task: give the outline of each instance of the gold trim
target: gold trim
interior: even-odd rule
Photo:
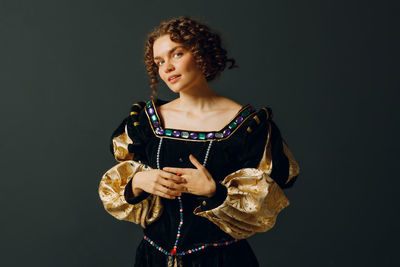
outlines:
[[[267,120],[271,117],[270,116],[268,109],[265,107],[261,108],[266,112],[266,118]]]
[[[131,106],[138,106],[140,109],[144,108],[138,103],[136,103]]]
[[[256,114],[253,118],[257,123],[258,124],[260,124],[260,120]]]
[[[299,175],[300,171],[300,169],[299,165],[288,147],[285,141],[282,138],[283,148],[284,154],[285,154],[289,161],[289,174],[286,184],[295,177]]]
[[[252,131],[251,127],[249,126],[248,125],[247,132],[251,133]]]
[[[136,126],[140,125],[140,122],[135,122],[133,123],[135,127]]]
[[[130,112],[130,115],[137,115],[139,113],[137,112],[134,111]]]

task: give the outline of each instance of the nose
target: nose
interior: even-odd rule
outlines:
[[[164,72],[167,73],[171,72],[171,71],[175,70],[174,66],[172,66],[174,65],[169,62],[171,61],[167,61],[166,63],[165,61],[164,68]]]

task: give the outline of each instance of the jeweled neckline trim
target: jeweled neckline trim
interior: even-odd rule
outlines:
[[[166,128],[163,127],[162,122],[158,114],[153,101],[151,100],[146,103],[145,110],[150,124],[154,134],[159,137],[162,137],[174,139],[178,139],[190,141],[212,141],[210,140],[218,141],[226,139],[230,137],[240,126],[242,124],[255,113],[255,109],[249,104],[248,104],[243,107],[238,111],[233,119],[219,131],[191,131],[178,129]]]

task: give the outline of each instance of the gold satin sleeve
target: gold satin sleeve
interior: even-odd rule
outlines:
[[[133,205],[126,202],[124,196],[124,190],[126,185],[133,176],[137,173],[143,171],[151,170],[151,168],[143,164],[130,160],[119,163],[105,173],[100,181],[99,190],[99,195],[106,211],[119,220],[123,220],[132,222],[138,224],[140,223],[143,228],[150,224],[158,219],[162,212],[162,204],[159,196],[151,194],[145,199],[138,203]]]
[[[132,160],[134,155],[128,151],[128,145],[133,143],[133,142],[127,133],[126,126],[125,127],[125,132],[118,136],[112,139],[114,156],[116,160],[120,162],[128,160]]]
[[[264,232],[270,230],[275,224],[278,213],[290,204],[283,191],[275,181],[270,176],[272,170],[271,147],[269,140],[271,127],[270,125],[268,131],[268,136],[263,156],[257,168],[244,168],[228,175],[221,183],[227,187],[227,197],[223,204],[213,209],[205,211],[201,211],[201,205],[194,210],[194,214],[206,218],[215,224],[222,230],[236,239],[244,239],[249,237],[257,232]],[[298,175],[300,171],[299,166],[288,148],[283,141],[284,147],[284,153],[288,156],[289,162],[289,176],[287,182],[294,177]]]

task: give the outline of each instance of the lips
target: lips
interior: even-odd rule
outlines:
[[[175,81],[176,79],[177,78],[181,76],[182,75],[173,75],[169,77],[168,76],[168,81]]]

